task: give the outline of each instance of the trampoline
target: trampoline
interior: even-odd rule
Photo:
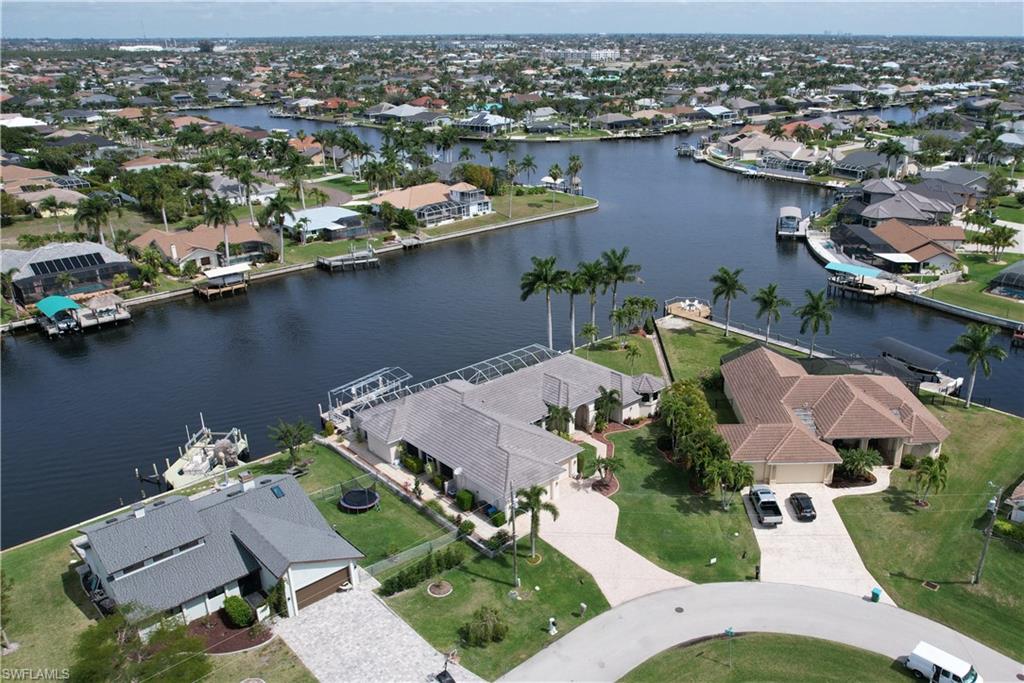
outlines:
[[[356,514],[362,513],[379,507],[380,497],[376,489],[376,482],[368,488],[361,487],[344,490],[342,495],[338,502],[339,509],[345,512]]]

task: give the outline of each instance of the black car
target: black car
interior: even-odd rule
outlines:
[[[809,521],[816,519],[816,512],[810,496],[805,493],[799,492],[794,492],[788,499],[789,502],[797,519]]]

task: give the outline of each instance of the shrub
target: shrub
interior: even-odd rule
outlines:
[[[497,610],[492,607],[482,606],[472,615],[471,620],[460,629],[460,636],[471,646],[483,647],[492,642],[502,642],[508,633],[508,626]]]
[[[287,616],[287,605],[284,585],[283,581],[279,581],[268,593],[267,602],[273,612],[281,616]]]
[[[431,499],[426,502],[426,507],[438,514],[443,516],[445,514],[444,509],[441,504],[437,499]]]
[[[409,471],[417,475],[423,472],[423,463],[419,459],[407,456],[401,460],[403,466]]]
[[[497,527],[501,527],[505,524],[507,520],[506,515],[504,511],[498,511],[493,515],[491,516],[490,520],[493,525]]]
[[[1024,525],[1012,523],[1006,520],[996,520],[994,523],[994,530],[998,535],[1012,539],[1019,542],[1024,543]]]
[[[467,519],[460,523],[458,529],[460,536],[469,536],[474,532],[475,528],[475,523],[472,521]]]
[[[443,492],[444,488],[444,481],[440,474],[435,474],[432,478],[432,482],[435,488]]]
[[[648,316],[644,322],[643,329],[646,334],[651,335],[655,334],[655,325],[653,317]]]
[[[457,492],[455,497],[458,507],[463,511],[468,511],[473,508],[474,500],[474,496],[472,492],[466,489],[462,489]]]
[[[900,465],[901,469],[912,470],[916,467],[917,459],[913,454],[908,453],[903,455]]]
[[[603,432],[607,427],[607,421],[604,417],[599,415],[595,420],[595,426],[594,428],[596,432]]]
[[[499,529],[491,538],[485,540],[484,545],[493,552],[497,552],[512,540],[510,533],[503,529]]]
[[[658,436],[656,440],[656,446],[660,451],[667,452],[672,452],[673,444],[671,435],[663,433]]]
[[[328,420],[325,424],[323,430],[323,436],[330,437],[334,435],[335,431],[335,426],[332,420]]]
[[[381,595],[388,596],[412,588],[424,581],[431,578],[439,573],[460,565],[464,560],[464,554],[460,547],[453,545],[437,553],[431,552],[423,559],[385,580],[380,587]]]
[[[237,628],[244,628],[250,626],[254,620],[254,614],[252,608],[241,597],[232,595],[226,598],[223,605],[225,611],[231,624]]]

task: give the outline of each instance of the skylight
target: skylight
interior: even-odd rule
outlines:
[[[285,493],[279,485],[276,485],[270,488],[272,492],[276,498],[280,498],[284,497]]]

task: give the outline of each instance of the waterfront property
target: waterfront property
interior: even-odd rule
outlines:
[[[841,224],[831,231],[831,239],[844,253],[861,261],[890,272],[907,272],[918,273],[931,270],[946,272],[959,267],[959,258],[956,251],[963,243],[966,237],[963,228],[949,225],[911,225],[896,219],[889,219],[871,227],[859,224]]]
[[[214,196],[218,196],[235,205],[245,205],[247,194],[245,189],[236,179],[219,172],[205,174],[210,178],[211,188],[205,192]],[[256,182],[255,186],[249,189],[248,198],[251,203],[264,204],[278,194],[278,188],[271,184],[263,182]]]
[[[493,209],[491,200],[483,190],[465,182],[461,182],[450,186],[439,182],[432,182],[383,193],[370,201],[378,212],[381,206],[386,203],[398,209],[405,209],[413,212],[419,222],[426,226],[434,226],[452,221],[491,213]]]
[[[988,282],[987,291],[993,294],[1019,300],[1024,300],[1024,260],[1020,260],[1007,266],[1001,270]]]
[[[649,375],[630,376],[566,353],[521,368],[476,385],[462,378],[453,378],[413,392],[399,391],[356,413],[353,424],[361,438],[366,440],[370,453],[388,463],[398,464],[404,454],[431,465],[446,483],[448,494],[465,489],[473,492],[475,502],[505,512],[509,506],[509,488],[545,487],[552,500],[557,500],[560,487],[578,474],[576,457],[581,447],[544,429],[553,408],[565,409],[567,421],[561,425],[570,435],[577,430],[590,430],[600,418],[618,422],[650,416],[656,411],[663,380]],[[599,416],[602,393],[617,392],[620,406],[606,406],[607,417]]]
[[[721,367],[725,393],[740,424],[719,425],[718,429],[729,445],[733,460],[751,463],[758,482],[775,483],[831,482],[834,466],[842,461],[837,450],[851,448],[871,448],[877,450],[888,464],[898,467],[904,454],[937,457],[949,432],[896,377],[875,375],[811,375],[798,363],[757,343],[724,357]]]
[[[52,294],[74,295],[98,292],[113,288],[113,278],[121,273],[131,278],[138,277],[138,270],[127,257],[99,244],[92,242],[66,242],[49,244],[29,251],[15,250],[0,250],[0,263],[5,272],[12,271],[12,290],[15,298],[21,306],[34,303]]]
[[[467,118],[458,120],[453,123],[455,127],[467,132],[472,133],[483,134],[489,136],[500,134],[506,134],[510,132],[516,121],[487,111],[481,111]]]
[[[130,244],[139,253],[148,248],[155,248],[167,260],[180,268],[193,261],[201,271],[223,264],[223,240],[225,227],[216,227],[201,225],[191,230],[168,232],[155,228],[149,230],[132,240]],[[232,253],[232,262],[237,263],[262,259],[273,248],[247,220],[237,225],[227,224],[226,229]]]
[[[298,241],[305,242],[316,239],[331,241],[354,238],[364,236],[369,232],[364,225],[362,215],[352,210],[341,207],[324,206],[297,211],[284,217],[284,228]]]
[[[83,528],[72,545],[90,568],[83,579],[95,599],[99,588],[118,605],[132,606],[144,615],[162,612],[189,622],[220,610],[227,596],[242,596],[262,618],[270,614],[264,608],[267,594],[281,581],[289,616],[339,589],[353,586],[358,580],[355,563],[364,555],[331,528],[292,476],[287,476],[243,477],[239,484],[192,499],[173,495]]]

